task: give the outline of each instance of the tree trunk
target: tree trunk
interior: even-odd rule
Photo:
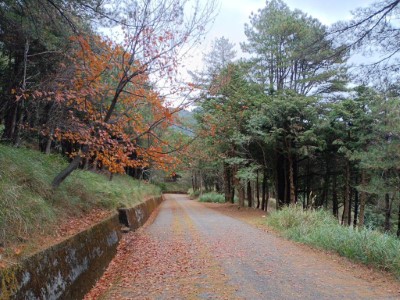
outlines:
[[[292,156],[293,166],[293,179],[294,193],[295,203],[297,204],[299,199],[298,190],[299,182],[298,184],[299,172],[299,164],[297,160],[297,156],[295,155]]]
[[[221,176],[217,176],[217,177],[214,181],[215,187],[215,191],[218,193],[222,193],[223,179],[221,181]]]
[[[78,168],[82,158],[80,154],[77,154],[68,166],[57,175],[52,182],[52,187],[54,188],[58,188],[61,183],[77,168]]]
[[[311,159],[307,158],[307,162],[306,177],[306,184],[304,193],[303,208],[304,209],[305,209],[309,208],[310,204],[309,202],[310,192],[310,174],[309,176],[310,170],[310,160]]]
[[[198,191],[199,189],[199,183],[198,174],[197,170],[195,170],[194,175],[194,181],[195,191]]]
[[[329,168],[330,170],[329,160],[327,159],[325,159],[326,165],[326,169],[324,177],[323,194],[320,205],[322,206],[323,205],[326,210],[328,206],[329,185]]]
[[[238,167],[236,166],[234,166],[233,176],[234,186],[236,187],[238,194],[239,201],[238,202],[239,207],[243,207],[244,206],[245,194],[244,188],[242,183],[241,183],[239,178],[237,178],[237,171]]]
[[[353,227],[356,228],[357,224],[358,215],[359,205],[359,195],[358,190],[355,190],[354,205],[354,212]]]
[[[224,163],[224,186],[225,202],[235,203],[234,202],[234,197],[232,191],[233,187],[232,180],[232,173],[230,168],[228,164]]]
[[[202,172],[200,169],[199,173],[200,187],[199,185],[200,192],[200,196],[203,195],[203,179]]]
[[[349,203],[348,219],[348,226],[352,225],[351,224],[352,214],[351,215],[352,208],[353,192],[354,191],[353,188],[350,187]]]
[[[289,200],[289,195],[290,191],[288,187],[288,174],[287,165],[287,161],[286,157],[284,157],[283,164],[283,171],[284,177],[283,175],[284,183],[284,190],[283,201],[283,205],[288,205],[289,203],[288,198]]]
[[[238,193],[239,201],[238,203],[239,207],[244,207],[245,205],[244,206],[245,200],[245,189],[243,185],[240,181],[239,179],[238,189]]]
[[[349,214],[350,206],[349,208],[350,200],[350,163],[348,160],[346,164],[346,168],[345,179],[346,179],[345,188],[344,207],[342,219],[342,225],[350,225]]]
[[[15,139],[15,133],[18,113],[19,107],[19,103],[15,99],[15,95],[10,91],[14,90],[18,90],[19,85],[21,81],[20,75],[22,64],[23,66],[24,57],[20,51],[9,55],[9,62],[10,68],[8,68],[8,72],[4,74],[7,79],[9,84],[3,92],[2,106],[1,109],[3,111],[4,121],[4,129],[2,134],[1,139],[6,141],[13,142]]]
[[[257,209],[261,208],[260,207],[260,195],[259,191],[260,193],[259,188],[259,170],[257,170],[256,183],[256,191],[257,205]]]
[[[339,208],[337,190],[337,175],[335,174],[333,175],[332,186],[332,192],[333,210],[333,214],[338,220],[339,216]]]
[[[263,211],[267,211],[267,174],[266,169],[264,166],[263,173],[262,190],[262,197],[261,208]]]
[[[53,134],[53,130],[52,129],[47,139],[46,143],[45,154],[48,155],[52,152],[51,151],[52,138],[51,138]]]
[[[363,190],[365,190],[366,182],[366,177],[364,169],[361,174],[361,183],[362,189],[360,197],[359,212],[359,218],[358,227],[361,228],[364,226],[365,204],[366,206],[366,192]]]
[[[391,228],[391,222],[390,224],[391,216],[391,204],[390,197],[389,193],[386,193],[385,196],[385,213],[384,230],[386,232],[390,232]]]
[[[85,170],[89,170],[90,161],[89,158],[85,158],[84,162],[84,166],[83,169]]]
[[[92,171],[96,171],[97,169],[98,164],[97,157],[96,157],[93,162],[91,169]],[[193,182],[193,177],[192,180]]]
[[[19,107],[17,115],[17,119],[15,125],[15,130],[14,134],[13,143],[15,147],[19,147],[21,143],[21,127],[23,122],[25,102],[23,98],[18,105],[19,105]]]
[[[17,117],[18,113],[19,103],[15,101],[16,100],[10,98],[7,102],[5,111],[4,124],[5,127],[3,132],[2,139],[5,140],[12,142],[15,138],[16,125],[17,121]]]
[[[285,203],[285,198],[286,187],[285,189],[286,184],[285,171],[285,160],[284,156],[280,153],[279,152],[278,157],[276,163],[275,183],[276,187],[276,198],[277,208],[282,207]]]
[[[22,96],[19,102],[20,109],[18,110],[18,114],[16,123],[15,128],[15,132],[14,145],[18,147],[20,147],[19,146],[21,142],[21,128],[24,116],[25,100]],[[25,92],[27,88],[26,83],[27,85],[27,71],[28,59],[29,45],[29,41],[27,38],[26,40],[24,52],[23,69],[23,78],[21,87],[22,93],[26,93]]]
[[[397,233],[397,237],[399,237],[400,239],[400,203],[399,201],[398,216],[398,224]]]
[[[251,183],[249,179],[247,182],[247,193],[248,207],[252,207],[253,206],[252,195]]]
[[[290,152],[291,152],[291,143],[289,140],[289,152],[288,157],[289,181],[289,187],[290,189],[289,194],[290,192],[289,203],[291,204],[295,204],[296,202],[296,196],[294,180],[294,173],[292,156]]]
[[[194,193],[195,191],[195,173],[192,169],[191,183],[192,181],[192,189]]]
[[[268,183],[268,178],[266,179],[265,194],[265,212],[268,212],[268,207],[269,203],[270,193]]]

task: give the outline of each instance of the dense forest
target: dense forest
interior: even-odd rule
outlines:
[[[266,299],[395,298],[400,294],[400,285],[393,277],[400,278],[400,95],[399,73],[400,0],[377,0],[352,12],[352,18],[329,25],[281,0],[260,0],[260,9],[251,13],[245,26],[243,40],[238,45],[219,33],[203,54],[201,66],[196,71],[194,64],[220,9],[227,4],[235,8],[227,14],[235,20],[235,13],[250,1],[210,0],[2,0],[0,4],[0,299],[21,298],[20,294],[68,298],[71,281],[79,293],[92,288],[90,280],[106,271],[85,299],[160,298]],[[138,231],[137,225],[148,219],[146,225]],[[344,262],[336,254],[347,258]]]
[[[282,0],[267,1],[264,8],[252,14],[244,29],[247,40],[239,44],[246,58],[238,58],[234,44],[224,37],[216,39],[211,50],[204,55],[204,69],[192,73],[193,80],[200,91],[195,113],[198,124],[197,131],[200,139],[193,144],[193,190],[215,190],[225,195],[225,200],[233,203],[236,197],[240,206],[246,205],[267,210],[269,199],[276,199],[277,208],[292,204],[299,204],[305,209],[323,208],[331,211],[342,225],[358,227],[367,226],[400,235],[400,201],[399,197],[400,177],[400,138],[399,133],[400,91],[398,81],[398,29],[393,22],[399,15],[399,1],[379,1],[369,7],[357,9],[351,21],[338,23],[328,27],[300,10],[291,10]]]
[[[296,203],[306,209],[324,208],[331,211],[341,224],[356,227],[367,226],[400,235],[400,128],[400,87],[398,83],[399,30],[395,21],[399,14],[399,1],[378,1],[369,7],[357,9],[351,21],[337,23],[329,27],[301,10],[292,10],[281,0],[267,1],[265,7],[252,14],[244,29],[247,39],[239,45],[244,57],[238,57],[234,44],[224,37],[215,40],[211,49],[204,57],[202,70],[191,72],[192,82],[186,85],[177,79],[178,66],[182,56],[204,36],[206,27],[214,17],[216,4],[211,1],[204,4],[186,0],[130,1],[117,5],[112,1],[4,0],[0,6],[0,125],[1,143],[13,146],[35,148],[47,154],[57,153],[69,158],[69,165],[52,180],[55,189],[78,167],[90,170],[107,170],[110,174],[127,173],[138,178],[144,178],[148,169],[174,170],[178,166],[191,170],[193,190],[215,191],[224,194],[225,201],[267,210],[269,199],[275,199],[277,208]],[[190,105],[194,108],[196,122],[186,125],[175,117]]]

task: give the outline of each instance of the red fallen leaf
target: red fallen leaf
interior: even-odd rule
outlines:
[[[13,249],[15,255],[19,256],[22,252],[22,249],[18,247],[17,247]]]

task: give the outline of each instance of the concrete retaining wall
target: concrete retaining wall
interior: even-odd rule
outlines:
[[[160,203],[162,201],[161,198],[152,198],[138,205],[133,208],[123,208],[119,209],[119,219],[120,223],[128,227],[132,230],[134,230],[142,226],[146,222],[148,218],[154,210]]]
[[[86,230],[81,232],[62,242],[31,256],[15,266],[0,271],[0,299],[81,299],[91,288],[102,274],[116,252],[118,243],[121,238],[121,225],[127,226],[133,230],[143,225],[156,207],[161,203],[162,197],[150,199],[130,209],[121,209],[118,213]]]

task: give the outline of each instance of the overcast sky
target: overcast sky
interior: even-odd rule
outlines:
[[[265,0],[218,0],[220,9],[215,21],[201,46],[197,48],[197,51],[192,51],[193,56],[185,60],[185,69],[194,70],[192,69],[200,68],[202,53],[207,52],[213,40],[220,37],[224,36],[237,45],[237,50],[240,50],[239,43],[247,40],[244,34],[244,24],[249,22],[249,17],[251,12],[257,12],[257,10],[265,7]],[[364,7],[375,1],[369,0],[337,0],[333,1],[321,0],[286,0],[287,5],[292,9],[299,9],[311,16],[320,20],[322,24],[329,25],[341,20],[349,20],[352,16],[351,11],[358,7]]]

